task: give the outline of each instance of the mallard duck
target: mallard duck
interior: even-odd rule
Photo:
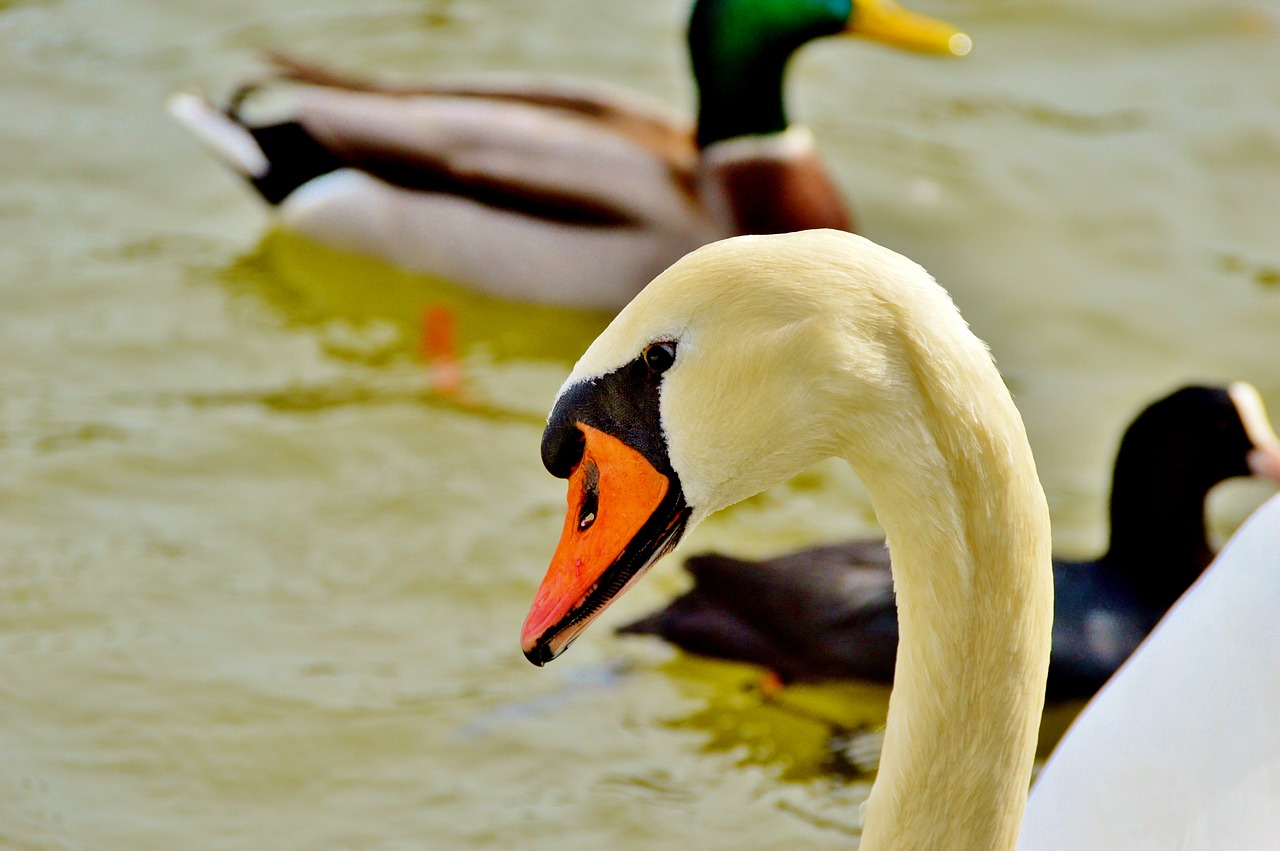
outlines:
[[[1146,407],[1127,428],[1115,460],[1110,508],[1111,542],[1108,551],[1092,561],[1056,560],[1054,633],[1047,694],[1050,701],[1088,697],[1099,689],[1213,559],[1204,514],[1209,490],[1227,478],[1256,475],[1280,481],[1280,446],[1256,389],[1242,382],[1227,386],[1190,386],[1179,389]],[[755,563],[711,553],[693,558],[685,566],[695,581],[692,589],[658,612],[620,628],[621,633],[656,635],[692,653],[762,665],[785,683],[853,679],[892,681],[898,638],[888,551],[883,541],[863,541],[812,548]]]
[[[383,85],[335,74],[277,54],[273,61],[283,76],[297,83],[291,115],[281,120],[255,125],[242,116],[246,88],[222,111],[196,95],[176,94],[169,102],[170,113],[227,164],[244,176],[274,208],[282,225],[323,243],[382,258],[403,267],[440,276],[498,296],[580,307],[618,309],[660,270],[697,245],[734,234],[779,232],[816,227],[852,229],[852,219],[806,128],[788,122],[783,97],[783,75],[792,53],[815,38],[851,33],[919,51],[960,54],[968,51],[969,39],[948,25],[908,12],[889,0],[697,0],[692,9],[687,38],[699,103],[697,126],[662,105],[625,90],[595,84],[507,77],[414,86]]]
[[[844,457],[865,484],[890,542],[901,637],[879,771],[863,810],[860,848],[1011,849],[1018,843],[1047,679],[1053,615],[1049,514],[1021,419],[984,345],[972,334],[947,295],[919,265],[853,234],[830,231],[738,237],[696,250],[660,275],[621,312],[576,364],[555,400],[542,440],[542,462],[552,474],[568,480],[568,506],[560,541],[524,624],[520,642],[528,660],[543,666],[561,654],[609,605],[707,515],[785,480],[828,456]],[[1279,499],[1244,529],[1088,708],[1063,742],[1031,797],[1024,848],[1268,848],[1280,832],[1280,811],[1274,805],[1280,746],[1273,710],[1280,700],[1280,624],[1272,611],[1280,588],[1280,505]]]

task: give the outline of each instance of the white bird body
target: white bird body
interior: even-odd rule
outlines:
[[[548,107],[543,101],[521,101],[525,88],[496,79],[457,85],[442,93],[397,94],[312,85],[294,86],[291,118],[347,165],[307,181],[282,199],[276,211],[280,225],[323,244],[376,257],[407,269],[437,275],[501,297],[594,308],[617,308],[675,258],[702,244],[734,233],[729,211],[717,220],[699,196],[691,127],[658,106],[622,90],[547,80],[540,88],[543,98],[554,92],[568,103],[612,103],[611,122],[588,116],[577,109]],[[175,95],[169,109],[188,128],[203,127],[202,139],[240,170],[261,178],[267,158],[242,126],[193,95]],[[714,177],[702,181],[707,196],[715,195]],[[796,127],[790,135],[803,144],[808,134]]]
[[[290,196],[279,208],[280,224],[319,243],[383,259],[405,269],[468,283],[474,289],[504,298],[585,308],[610,309],[626,301],[635,291],[631,276],[615,274],[619,268],[634,269],[646,277],[661,271],[671,258],[706,241],[699,236],[710,232],[706,222],[691,217],[687,230],[618,229],[596,232],[576,226],[495,210],[465,197],[440,193],[407,192],[355,169],[344,169],[317,179]],[[489,234],[501,252],[469,237],[480,229]],[[565,263],[566,252],[577,256],[576,262]]]
[[[572,112],[501,99],[377,94],[305,85],[297,94],[297,118],[321,141],[360,159],[418,156],[423,175],[437,167],[477,190],[474,194],[431,191],[397,185],[350,167],[315,179],[285,199],[278,210],[282,224],[317,241],[385,259],[402,267],[468,283],[478,289],[511,298],[599,308],[615,307],[633,296],[639,280],[649,280],[677,257],[703,243],[732,234],[732,222],[712,220],[686,185],[671,179],[673,164],[643,141]],[[581,220],[594,216],[627,221],[626,226],[585,226]],[[559,203],[565,216],[529,215],[530,210]],[[492,203],[504,197],[523,206]]]
[[[1280,499],[1279,495],[1260,508],[1232,538],[1214,562],[1077,719],[1050,758],[1032,791],[1019,847],[1025,851],[1092,849],[1124,851],[1211,851],[1259,851],[1280,847],[1280,626],[1275,607],[1280,598]]]
[[[331,154],[351,164],[310,179],[280,200],[277,213],[280,224],[317,242],[383,259],[407,269],[445,277],[497,296],[571,306],[616,309],[675,259],[698,246],[742,231],[742,203],[781,229],[846,220],[810,132],[799,124],[773,135],[719,141],[700,153],[694,146],[691,126],[646,99],[608,87],[543,80],[539,96],[497,78],[427,93],[392,93],[310,85],[295,85],[291,116]],[[268,157],[243,126],[193,94],[172,96],[168,110],[231,165],[252,179],[265,177]],[[800,208],[750,194],[769,191],[777,180],[789,197],[806,199]],[[546,98],[572,105],[548,107]]]

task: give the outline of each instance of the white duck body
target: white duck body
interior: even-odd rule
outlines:
[[[671,340],[675,363],[660,378],[660,430],[674,479],[690,509],[687,526],[833,455],[844,457],[866,484],[891,544],[902,634],[880,772],[867,805],[861,848],[1013,848],[1025,801],[1045,685],[1052,609],[1048,514],[1022,423],[986,348],[970,332],[947,295],[919,266],[862,238],[832,230],[777,236],[736,238],[699,249],[670,268],[630,303],[583,356],[563,388],[544,437],[544,462],[562,474],[563,432],[589,419],[606,429],[617,417],[592,413],[593,395],[626,374],[642,375],[648,347]],[[525,626],[525,654],[540,665],[553,658],[599,613],[563,589],[600,586],[624,589],[644,571],[618,576],[599,564],[601,524],[626,512],[609,502],[611,470],[597,452],[600,431],[591,425],[570,479],[570,521],[577,521],[573,494],[582,468],[598,469],[599,506],[580,524],[570,522]],[[659,430],[658,423],[619,423],[616,438]],[[633,565],[642,555],[626,550],[614,563]],[[647,552],[650,564],[668,544]]]
[[[787,230],[823,225],[848,226],[848,214],[828,176],[811,133],[799,124],[778,133],[724,140],[699,151],[693,143],[693,126],[660,104],[620,88],[555,79],[533,81],[496,76],[419,90],[380,89],[367,85],[294,84],[287,121],[297,123],[324,148],[321,155],[347,165],[304,182],[281,199],[275,211],[281,225],[318,242],[380,258],[409,270],[437,275],[501,297],[589,308],[618,309],[674,259],[701,245],[748,229]],[[251,182],[267,178],[276,161],[304,160],[296,148],[274,156],[244,125],[192,94],[171,97],[169,112]],[[320,74],[303,66],[289,65],[295,75]]]
[[[808,131],[790,124],[784,105],[783,79],[790,56],[813,39],[854,34],[912,50],[951,55],[967,53],[970,41],[949,25],[909,12],[890,0],[694,0],[686,33],[699,104],[696,126],[646,98],[608,86],[510,76],[412,87],[369,83],[278,55],[272,58],[284,77],[297,84],[295,111],[274,125],[243,121],[240,107],[253,86],[242,89],[225,112],[190,94],[171,99],[170,113],[278,207],[281,223],[310,237],[501,296],[564,305],[617,309],[663,268],[699,244],[738,233],[777,233],[812,228],[853,229],[851,216]]]
[[[468,84],[467,88],[490,96],[376,93],[318,86],[298,86],[294,118],[329,148],[364,163],[375,162],[421,183],[420,187],[396,185],[358,168],[343,168],[308,183],[282,201],[278,213],[281,224],[319,242],[387,259],[407,269],[439,275],[499,296],[587,307],[616,308],[677,257],[706,242],[732,234],[732,221],[714,219],[700,203],[691,177],[696,155],[690,140],[683,150],[670,139],[691,138],[691,127],[658,107],[621,90],[610,93],[610,103],[623,104],[661,132],[646,134],[624,132],[618,125],[587,118],[581,112],[518,99],[519,83]],[[590,87],[544,84],[540,92],[563,90],[565,99],[603,95]],[[447,188],[466,187],[474,192],[431,191],[432,182]],[[493,92],[511,92],[510,98],[492,96]]]
[[[1280,596],[1280,499],[1279,495],[1260,508],[1232,538],[1216,560],[1078,718],[1051,757],[1033,788],[1019,847],[1027,851],[1091,849],[1125,851],[1203,850],[1259,851],[1280,847],[1280,619],[1275,612]]]

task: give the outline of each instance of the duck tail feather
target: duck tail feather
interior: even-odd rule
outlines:
[[[198,95],[189,93],[176,93],[167,100],[166,107],[171,116],[215,155],[233,169],[250,179],[263,178],[270,170],[270,163],[262,148],[249,130],[236,119],[236,112],[224,112]],[[237,110],[240,101],[235,101]]]
[[[357,76],[331,70],[310,61],[285,52],[273,49],[264,52],[264,58],[275,70],[280,78],[310,85],[364,92],[381,92],[390,93],[388,87],[378,85],[369,80]]]

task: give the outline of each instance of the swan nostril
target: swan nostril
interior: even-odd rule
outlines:
[[[588,460],[583,485],[583,499],[579,512],[578,528],[580,532],[584,532],[590,528],[596,520],[598,515],[599,491],[599,470],[595,464]]]

